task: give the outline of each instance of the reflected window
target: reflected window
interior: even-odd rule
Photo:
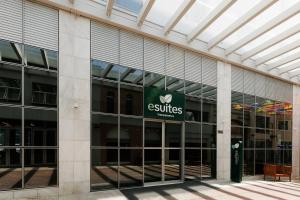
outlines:
[[[121,84],[120,95],[120,112],[121,114],[132,115],[136,115],[141,116],[143,113],[143,88],[141,87],[133,87],[135,86]]]
[[[185,94],[187,95],[196,96],[200,97],[202,93],[202,87],[201,83],[197,83],[189,81],[185,81]]]
[[[143,71],[138,69],[136,69],[120,66],[120,80],[121,82],[133,84],[142,86],[143,84]]]
[[[118,114],[118,84],[113,82],[108,82],[100,80],[93,79],[92,92],[92,110],[94,111],[112,113]]]
[[[38,67],[48,69],[47,62],[45,56],[45,51],[43,49],[35,47],[33,47],[25,45],[25,52],[27,64],[29,66]]]
[[[184,93],[184,80],[172,77],[166,77],[166,89],[170,91],[175,91],[180,93]]]
[[[37,70],[33,69],[26,68],[25,71],[25,88],[24,97],[25,105],[45,106],[46,107],[56,107],[57,105],[57,73],[53,72]]]
[[[20,67],[11,66],[3,64],[0,64],[0,102],[7,103],[17,104],[21,104],[22,91],[21,80],[22,72]]]
[[[21,64],[22,63],[22,59],[21,54],[22,56],[21,49],[21,45],[12,42],[1,40],[0,41],[0,61],[10,62],[15,63]]]
[[[96,114],[92,114],[92,146],[118,146],[118,118],[113,116],[108,116]]]
[[[217,89],[218,88],[207,85],[203,85],[202,90],[202,96],[205,98],[214,99],[212,100],[217,100]]]
[[[143,143],[142,139],[143,131],[143,123],[142,119],[129,118],[121,117],[120,120],[120,146],[123,147],[142,147],[142,143]]]
[[[40,110],[34,109],[25,109],[24,115],[25,119],[25,145],[28,146],[57,146],[57,112],[55,111]]]
[[[119,73],[122,68],[121,66],[106,62],[97,60],[92,60],[92,74],[95,78],[96,77],[113,80],[119,80]]]

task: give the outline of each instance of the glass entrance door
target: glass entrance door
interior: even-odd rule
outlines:
[[[178,123],[157,121],[145,121],[144,138],[144,181],[147,185],[147,183],[160,182],[181,180],[182,168],[182,128],[182,124]]]

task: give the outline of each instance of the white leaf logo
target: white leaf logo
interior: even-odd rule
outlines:
[[[164,96],[160,96],[160,99],[161,103],[164,103],[162,104],[166,103],[170,103],[172,100],[172,95],[170,94],[168,94]]]

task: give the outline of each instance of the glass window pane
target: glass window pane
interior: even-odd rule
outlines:
[[[256,106],[255,104],[256,108],[256,127],[261,128],[265,128],[266,123],[265,118],[266,112],[265,114],[265,109],[263,105],[264,105],[265,99],[258,97],[256,97]]]
[[[200,178],[201,174],[201,149],[185,149],[185,179],[190,180]]]
[[[175,180],[179,180],[181,177],[181,150],[179,149],[165,149],[165,181]]]
[[[275,128],[275,105],[273,100],[266,100],[264,104],[264,107],[266,111],[266,128],[273,129]]]
[[[118,150],[116,149],[92,149],[91,154],[92,152],[92,157],[91,178],[91,189],[94,190],[100,190],[116,188],[118,187]]]
[[[92,117],[92,146],[118,146],[118,118],[114,116],[106,116],[97,114],[93,114]]]
[[[212,125],[204,124],[202,126],[202,147],[216,148],[216,125]]]
[[[275,149],[277,145],[276,142],[276,138],[275,131],[271,130],[266,130],[266,148],[269,149]]]
[[[254,144],[256,129],[254,128],[244,128],[244,148],[254,148]]]
[[[271,164],[275,164],[275,152],[277,151],[273,150],[266,150],[266,163]]]
[[[248,175],[253,176],[254,174],[254,150],[244,150],[244,170],[243,172],[244,176],[250,176]]]
[[[93,82],[92,89],[92,111],[95,111],[109,113],[113,113],[117,114],[118,112],[118,84],[116,83],[98,80],[93,79],[95,80],[91,81]]]
[[[120,120],[120,146],[123,147],[142,147],[143,141],[142,142],[143,134],[143,120],[141,119],[129,118],[121,117]]]
[[[201,126],[200,124],[192,123],[185,123],[185,147],[201,147]]]
[[[284,164],[287,165],[292,165],[292,150],[284,150]]]
[[[166,79],[166,89],[169,91],[175,91],[180,93],[184,93],[184,87],[181,86],[184,85],[184,80],[172,77],[167,76]]]
[[[25,123],[25,146],[56,146],[57,144],[57,112],[55,111],[46,110],[30,109],[25,109],[24,113]]]
[[[24,164],[25,167],[24,176],[25,187],[28,188],[39,187],[57,185],[57,150],[55,149],[25,149],[24,158],[25,163]]]
[[[217,100],[217,89],[218,88],[207,85],[203,85],[202,90],[202,95],[204,98],[208,98],[213,100]]]
[[[139,87],[135,87],[127,85],[123,85],[123,84],[119,87],[121,87],[120,92],[120,112],[121,114],[132,115],[136,115],[141,116],[143,113],[143,88]]]
[[[263,129],[256,129],[255,136],[255,147],[258,148],[265,148],[265,130]]]
[[[22,63],[22,59],[20,54],[21,49],[21,45],[12,42],[1,40],[0,41],[0,61],[11,62],[20,64]]]
[[[161,147],[162,145],[162,124],[159,122],[151,122],[145,121],[145,128],[144,132],[145,136],[145,141],[144,143],[145,147]]]
[[[58,66],[58,52],[49,50],[45,50],[46,52],[47,59],[49,64],[49,69],[53,70],[57,70]]]
[[[4,64],[0,64],[0,102],[4,103],[15,104],[21,104],[22,96],[22,71],[21,67],[12,66]]]
[[[25,45],[25,54],[28,67],[29,66],[31,66],[43,68],[47,69],[48,68],[46,64],[45,55],[43,51],[43,49],[35,47]]]
[[[200,97],[202,94],[202,85],[201,83],[197,83],[189,81],[185,81],[185,94],[188,95]]]
[[[203,108],[202,106],[203,111],[202,116],[202,120],[203,122],[216,123],[217,115],[217,105],[216,101],[207,99],[203,99]]]
[[[162,158],[162,154],[161,149],[145,149],[144,152],[144,182],[150,182],[161,181],[162,179],[162,164],[161,162]]]
[[[22,171],[21,166],[22,166],[21,162],[21,158],[22,154],[20,148],[14,149],[8,149],[0,148],[0,190],[6,190],[10,189],[21,188],[22,186]]]
[[[181,147],[181,142],[182,128],[182,124],[165,123],[165,147]]]
[[[202,152],[202,157],[201,174],[202,178],[216,178],[216,150],[212,149],[203,149]]]
[[[25,90],[24,97],[25,105],[41,106],[50,107],[57,107],[57,73],[53,72],[30,69],[26,68],[25,71]],[[65,91],[68,92],[70,91]]]
[[[200,122],[201,120],[201,110],[202,112],[201,105],[201,99],[199,98],[188,96],[186,96],[186,100],[185,107],[186,107],[185,116],[186,121],[196,121]]]
[[[256,121],[255,114],[255,96],[249,95],[244,95],[244,126],[252,127],[256,127],[255,122]]]
[[[278,150],[275,150],[275,155],[274,156],[275,160],[275,164],[280,165],[282,165],[284,162],[284,150],[280,149],[276,149]]]
[[[143,72],[142,70],[136,69],[125,67],[121,66],[123,67],[120,70],[120,80],[121,82],[133,84],[142,86],[143,84]]]
[[[22,144],[22,112],[21,108],[5,107],[0,106],[0,146],[21,146]]]
[[[285,119],[285,123],[284,140],[285,148],[287,149],[291,149],[292,147],[292,132],[293,134],[292,125],[292,104],[290,103],[285,103]]]
[[[234,92],[234,90],[231,95],[231,124],[234,125],[239,126],[243,126],[243,108],[244,110],[243,94],[238,92]]]
[[[143,180],[142,156],[143,150],[141,149],[121,149],[120,152],[120,186],[121,188],[137,186],[142,186]]]
[[[158,74],[149,72],[145,72],[145,81],[144,85],[145,87],[149,87],[150,86],[159,88],[164,89],[165,85],[165,76],[163,75]],[[184,89],[184,84],[182,86]]]
[[[243,128],[241,127],[231,127],[231,138],[238,138],[242,140],[243,138]]]
[[[255,173],[256,175],[260,175],[263,174],[263,170],[265,162],[265,150],[256,150],[255,153]]]

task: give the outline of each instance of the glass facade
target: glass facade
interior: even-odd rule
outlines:
[[[240,138],[243,142],[244,146],[243,161],[243,176],[259,175],[263,174],[263,167],[265,163],[276,164],[282,164],[291,165],[292,159],[292,103],[280,101],[273,99],[264,98],[256,95],[251,95],[241,92],[232,91],[231,96],[231,138]],[[247,88],[247,83],[242,82],[243,86]],[[264,85],[259,86],[264,90]]]
[[[199,178],[216,178],[216,109],[217,91],[215,87],[146,71],[122,66],[97,60],[91,60],[92,79],[92,117],[91,154],[91,190],[98,190],[139,186],[153,182],[189,180]],[[143,89],[150,86],[164,90],[175,91],[185,94],[186,102],[185,121],[181,122],[147,119],[143,117]]]
[[[58,144],[57,140],[58,136],[57,129],[57,80],[58,52],[48,50],[15,43],[8,41],[0,40],[0,142],[0,190],[41,187],[57,185],[57,154]]]

